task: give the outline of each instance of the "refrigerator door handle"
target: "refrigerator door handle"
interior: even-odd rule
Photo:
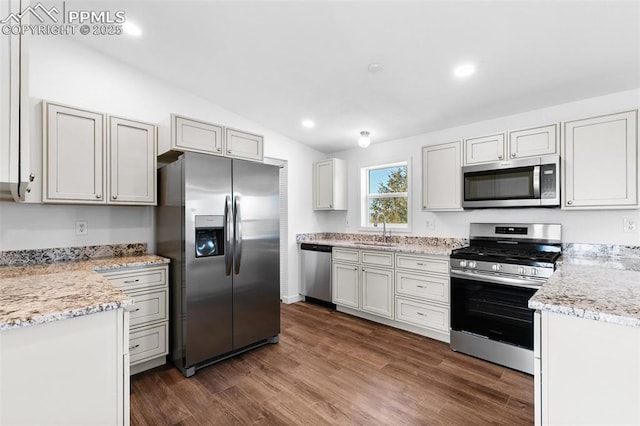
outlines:
[[[230,195],[227,195],[225,201],[225,247],[224,251],[225,267],[225,275],[230,276],[232,271],[233,254],[231,251],[231,243],[233,231],[234,231],[231,201]]]
[[[236,195],[234,199],[234,217],[235,229],[234,236],[235,240],[234,249],[234,255],[235,263],[234,267],[236,276],[240,271],[242,252],[242,229],[241,206],[241,200],[239,195]]]

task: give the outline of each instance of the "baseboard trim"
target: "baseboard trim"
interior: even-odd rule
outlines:
[[[288,304],[297,303],[295,302],[303,301],[304,299],[304,297],[302,295],[298,294],[294,296],[283,296],[281,299],[283,303]]]

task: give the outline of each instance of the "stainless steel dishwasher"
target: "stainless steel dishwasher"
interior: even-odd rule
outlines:
[[[335,306],[332,302],[331,271],[331,253],[332,247],[327,245],[301,243],[301,250],[302,286],[302,293],[305,297],[305,301],[321,304],[335,308]]]

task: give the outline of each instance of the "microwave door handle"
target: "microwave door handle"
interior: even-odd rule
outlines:
[[[537,165],[533,167],[533,195],[534,199],[540,199],[540,165]]]
[[[227,195],[225,201],[225,247],[224,251],[225,269],[225,275],[231,275],[232,268],[233,254],[231,250],[231,241],[233,237],[233,222],[232,220],[233,216],[230,195]]]

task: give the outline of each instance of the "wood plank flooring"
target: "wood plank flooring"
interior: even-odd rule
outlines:
[[[133,376],[131,380],[131,425],[237,425],[241,424],[286,425],[480,425],[484,424],[517,425],[533,425],[533,380],[531,376],[451,351],[447,344],[347,315],[318,306],[302,302],[290,305],[281,304],[281,332],[279,344],[265,346],[200,370],[188,380],[175,368],[169,365]]]

